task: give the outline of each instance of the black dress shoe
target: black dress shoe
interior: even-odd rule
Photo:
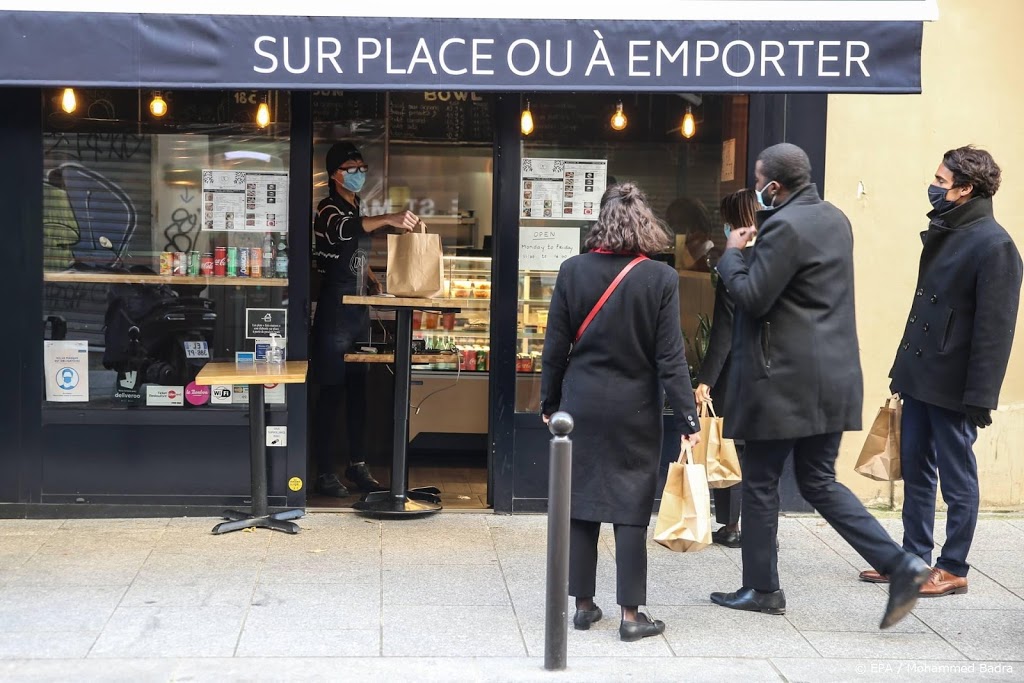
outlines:
[[[354,464],[347,467],[344,473],[345,478],[351,482],[356,488],[364,492],[371,492],[384,490],[380,483],[373,477],[365,463]]]
[[[623,620],[621,621],[619,630],[620,640],[627,642],[633,642],[648,637],[659,635],[663,633],[665,629],[665,623],[659,620],[652,620],[646,615],[642,613],[638,613],[638,621],[635,622]]]
[[[603,615],[602,611],[598,606],[594,605],[594,609],[590,610],[583,610],[577,609],[573,618],[573,622],[575,630],[589,630],[591,624],[595,623],[601,619]]]
[[[913,608],[920,594],[921,587],[929,578],[931,571],[930,567],[919,557],[906,552],[896,568],[889,572],[889,597],[885,613],[880,624],[880,629],[885,629],[894,625],[904,618]]]
[[[321,495],[339,498],[344,498],[350,495],[349,491],[341,482],[336,474],[320,474],[316,481],[316,491]]]
[[[742,539],[740,531],[728,531],[727,527],[723,527],[712,533],[712,537],[713,543],[731,548],[740,548]]]
[[[742,588],[733,593],[716,592],[711,594],[711,599],[715,604],[737,610],[752,611],[775,615],[785,615],[786,602],[784,592],[780,589],[770,593],[759,592],[749,588]]]

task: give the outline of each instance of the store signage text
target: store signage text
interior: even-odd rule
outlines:
[[[541,43],[525,38],[515,39],[500,53],[495,40],[487,38],[449,38],[435,47],[425,37],[418,38],[410,55],[406,46],[395,45],[393,39],[357,38],[355,42],[355,71],[360,75],[376,72],[382,65],[387,75],[495,76],[498,62],[502,61],[507,73],[519,78],[529,78],[541,72],[555,78],[565,78],[575,70],[583,70],[583,78],[589,78],[598,69],[615,78],[617,70],[631,78],[660,77],[664,74],[699,78],[714,67],[734,78],[743,78],[755,73],[764,78],[772,68],[780,77],[804,78],[805,74],[822,78],[851,77],[856,69],[865,78],[871,78],[868,63],[871,53],[870,43],[862,40],[762,40],[758,41],[732,40],[723,45],[718,40],[699,40],[668,43],[660,40],[628,40],[624,59],[613,60],[600,32],[595,30],[595,41],[588,59],[572,39],[561,41],[545,40]],[[287,36],[262,35],[256,38],[253,49],[258,58],[252,69],[259,74],[274,74],[282,67],[290,74],[305,74],[309,72],[344,74],[345,70],[338,61],[344,52],[342,42],[332,37],[304,37],[296,44]]]
[[[920,92],[921,21],[731,21],[573,20],[340,17],[14,12],[7,24],[0,24],[0,61],[9,67],[0,77],[0,84],[73,83],[136,87],[149,85],[167,88],[198,83],[237,90],[302,88],[317,91],[364,89],[406,89],[444,93],[504,90],[607,90],[719,92]],[[74,59],[54,60],[47,47],[55,43]],[[117,35],[118,41],[96,44],[92,35]]]

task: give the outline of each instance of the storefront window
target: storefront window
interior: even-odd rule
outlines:
[[[246,404],[244,387],[199,387],[193,382],[200,368],[211,360],[234,360],[239,352],[261,353],[266,340],[254,338],[246,324],[246,309],[271,309],[262,315],[278,316],[287,306],[289,249],[288,99],[272,91],[221,91],[45,90],[43,206],[45,358],[46,402],[51,407],[153,408],[167,406],[217,409]],[[283,385],[267,389],[269,403],[284,403]]]
[[[560,262],[581,251],[582,241],[598,215],[600,198],[607,185],[626,181],[636,182],[647,194],[652,207],[674,236],[674,248],[659,257],[674,266],[679,273],[682,324],[691,372],[697,373],[703,356],[703,337],[713,311],[714,297],[710,271],[726,243],[718,208],[721,196],[745,187],[748,99],[745,95],[690,95],[536,94],[522,98],[533,119],[533,131],[522,140],[523,167],[520,179],[520,283],[516,409],[521,412],[539,411],[540,367],[548,305]]]

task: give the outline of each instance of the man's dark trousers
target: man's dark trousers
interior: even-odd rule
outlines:
[[[776,539],[778,527],[779,503],[778,485],[786,458],[793,454],[796,479],[802,495],[843,538],[873,567],[884,574],[892,570],[903,556],[903,551],[849,489],[835,480],[835,466],[842,433],[832,433],[797,439],[746,441],[743,465],[743,545],[743,586],[760,591],[774,591],[779,589]]]
[[[904,533],[903,546],[905,550],[919,556],[930,566],[934,547],[933,534],[935,515],[937,474],[947,508],[946,539],[940,556],[935,566],[957,576],[968,576],[967,558],[976,528],[979,505],[979,485],[976,458],[972,448],[977,436],[977,429],[964,414],[926,403],[903,394],[903,410],[901,426],[901,466],[905,487],[903,514]]]

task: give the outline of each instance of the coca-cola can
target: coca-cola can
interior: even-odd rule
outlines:
[[[213,276],[214,272],[214,252],[205,252],[201,258],[200,269],[202,275],[208,277]]]
[[[213,275],[216,277],[226,277],[227,259],[227,250],[226,246],[219,246],[214,248]]]

